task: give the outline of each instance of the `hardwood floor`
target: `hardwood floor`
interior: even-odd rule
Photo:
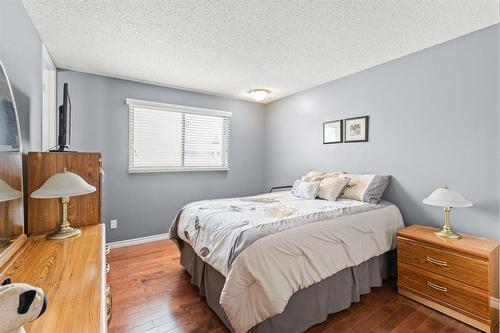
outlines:
[[[111,268],[108,278],[113,297],[113,315],[109,328],[110,333],[132,332],[137,333],[187,332],[198,333],[204,332],[217,333],[228,332],[222,323],[198,294],[198,289],[190,284],[189,276],[179,263],[179,253],[175,245],[170,241],[166,240],[112,250],[108,257]],[[464,324],[397,294],[394,280],[389,280],[380,288],[374,288],[370,294],[362,296],[361,301],[352,305],[349,309],[330,315],[326,321],[309,329],[307,333],[332,332],[402,332],[434,332],[445,333],[458,332],[469,333],[478,331]]]

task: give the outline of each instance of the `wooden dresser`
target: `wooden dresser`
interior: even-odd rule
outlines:
[[[31,236],[24,245],[9,261],[5,266],[0,268],[0,280],[10,276],[13,282],[25,282],[44,289],[48,298],[48,309],[40,318],[24,326],[29,333],[61,332],[96,333],[106,332],[108,315],[107,310],[107,305],[110,301],[106,296],[105,228],[103,224],[81,227],[81,236],[64,240],[47,240],[42,236]]]
[[[398,289],[399,293],[486,332],[492,332],[498,323],[498,277],[499,243],[494,240],[466,235],[459,239],[447,239],[439,237],[433,234],[439,229],[417,225],[413,225],[398,232],[397,254],[398,260]]]
[[[45,234],[55,229],[60,225],[62,216],[62,205],[60,199],[45,199],[43,200],[31,198],[31,193],[40,187],[48,178],[56,173],[66,170],[78,174],[88,183],[96,188],[96,192],[81,196],[71,197],[68,209],[68,219],[73,227],[79,227],[101,223],[101,196],[102,182],[101,153],[77,152],[29,152],[27,166],[28,176],[27,197],[28,201],[27,220],[27,235]]]

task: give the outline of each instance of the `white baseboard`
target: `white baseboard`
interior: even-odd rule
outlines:
[[[167,239],[169,238],[169,233],[163,233],[165,234],[160,234],[143,237],[113,242],[107,243],[108,246],[112,249],[113,249],[130,246],[157,241]]]

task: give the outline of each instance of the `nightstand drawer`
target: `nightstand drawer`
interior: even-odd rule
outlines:
[[[398,238],[397,254],[399,262],[404,262],[464,283],[484,290],[488,290],[488,262],[448,251],[442,250],[436,247],[430,246],[414,241],[402,238]]]
[[[424,270],[402,263],[398,264],[398,287],[415,292],[434,302],[439,302],[459,312],[469,315],[473,315],[484,322],[488,322],[490,314],[488,292]]]

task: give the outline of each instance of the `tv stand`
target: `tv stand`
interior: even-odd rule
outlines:
[[[58,148],[49,150],[49,152],[71,152],[75,153],[78,151],[71,151],[68,146],[59,146]]]

